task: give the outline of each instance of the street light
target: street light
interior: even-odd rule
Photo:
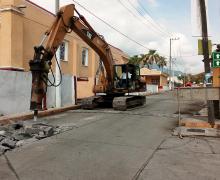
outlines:
[[[171,45],[173,40],[178,40],[181,38],[177,37],[175,38],[170,38],[170,49],[169,64],[169,89],[172,90],[172,83],[173,85],[172,78],[173,80],[172,73],[172,60],[171,51],[172,45]]]

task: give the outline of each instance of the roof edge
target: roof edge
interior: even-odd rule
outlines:
[[[55,14],[42,7],[35,3],[30,0],[24,0],[27,2],[35,6],[40,9],[53,16],[57,16]]]

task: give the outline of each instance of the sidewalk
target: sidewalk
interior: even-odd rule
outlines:
[[[207,112],[203,109],[199,112],[199,116],[195,116],[193,115],[201,105],[200,103],[196,104],[185,104],[182,108],[183,113],[182,118],[179,122],[181,126],[176,128],[174,132],[177,136],[172,136],[165,138],[154,152],[152,156],[145,161],[139,174],[136,175],[136,179],[143,180],[158,180],[162,179],[173,180],[215,180],[220,179],[220,173],[219,169],[220,165],[220,139],[215,137],[220,136],[219,128],[220,126],[220,122],[216,120],[216,124],[213,129],[210,124],[207,123]],[[181,133],[183,136],[178,136],[178,130],[181,129]],[[214,137],[204,137],[206,136],[216,136]],[[188,132],[187,130],[192,130],[192,132]],[[194,131],[198,129],[198,132]],[[210,131],[211,128],[213,132]]]
[[[12,115],[8,115],[0,117],[0,126],[3,125],[10,124],[15,122],[29,120],[29,119],[33,119],[33,112],[29,112],[27,113],[23,113]],[[80,105],[69,105],[71,106],[67,106],[59,108],[53,108],[43,111],[39,111],[38,116],[41,117],[53,115],[70,110],[80,109]]]
[[[140,174],[138,179],[143,180],[149,179],[152,180],[158,180],[162,179],[173,180],[215,180],[219,179],[220,175],[219,166],[220,168],[220,140],[217,138],[192,137],[186,137],[182,139],[175,137],[170,137],[165,139],[155,152],[153,156],[145,166],[144,170]]]

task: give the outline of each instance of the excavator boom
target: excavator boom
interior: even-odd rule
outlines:
[[[130,97],[120,97],[118,96],[123,95],[127,92],[131,92],[128,86],[132,86],[134,91],[135,87],[140,87],[139,81],[136,77],[135,72],[135,67],[131,66],[133,69],[133,80],[127,80],[125,84],[126,88],[121,88],[121,83],[118,76],[114,77],[118,67],[114,66],[113,59],[109,44],[104,40],[103,36],[99,35],[91,26],[83,16],[75,9],[75,5],[71,4],[61,8],[56,17],[56,18],[51,27],[45,34],[44,38],[39,46],[35,47],[35,51],[34,58],[29,63],[32,74],[32,81],[31,102],[30,109],[34,111],[36,116],[38,111],[42,109],[42,100],[46,94],[47,88],[47,83],[51,81],[48,78],[48,74],[51,70],[52,60],[58,48],[64,39],[67,33],[74,32],[96,52],[99,56],[104,66],[106,73],[102,73],[103,77],[105,75],[101,82],[101,85],[94,87],[94,92],[100,92],[108,94],[103,98],[97,97],[90,99],[88,105],[93,107],[95,101],[100,102],[106,102],[105,100],[113,102],[113,108],[125,110],[129,104],[129,106],[133,106],[139,104],[143,104],[142,98]],[[127,73],[127,79],[128,77],[128,69],[126,70],[129,66],[125,65],[120,65],[125,69],[123,73]],[[43,46],[44,42],[47,38],[47,42],[45,46]]]
[[[56,17],[56,18],[51,27],[48,31],[46,31],[45,35],[48,39],[45,48],[41,45],[35,48],[35,54],[33,60],[30,61],[30,69],[32,72],[32,84],[31,105],[30,110],[37,110],[41,109],[42,105],[42,100],[46,92],[48,78],[48,74],[51,67],[52,62],[52,58],[53,58],[59,46],[63,42],[64,38],[67,33],[74,32],[86,42],[99,56],[104,65],[106,72],[106,82],[100,87],[102,92],[111,91],[113,84],[113,59],[111,51],[108,43],[104,39],[101,35],[98,35],[95,31],[81,14],[79,14],[74,5],[70,4],[61,8]],[[74,16],[74,13],[78,14],[78,16]]]

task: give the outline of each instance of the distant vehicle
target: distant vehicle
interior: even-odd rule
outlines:
[[[185,85],[185,87],[192,87],[192,82],[187,82]]]

